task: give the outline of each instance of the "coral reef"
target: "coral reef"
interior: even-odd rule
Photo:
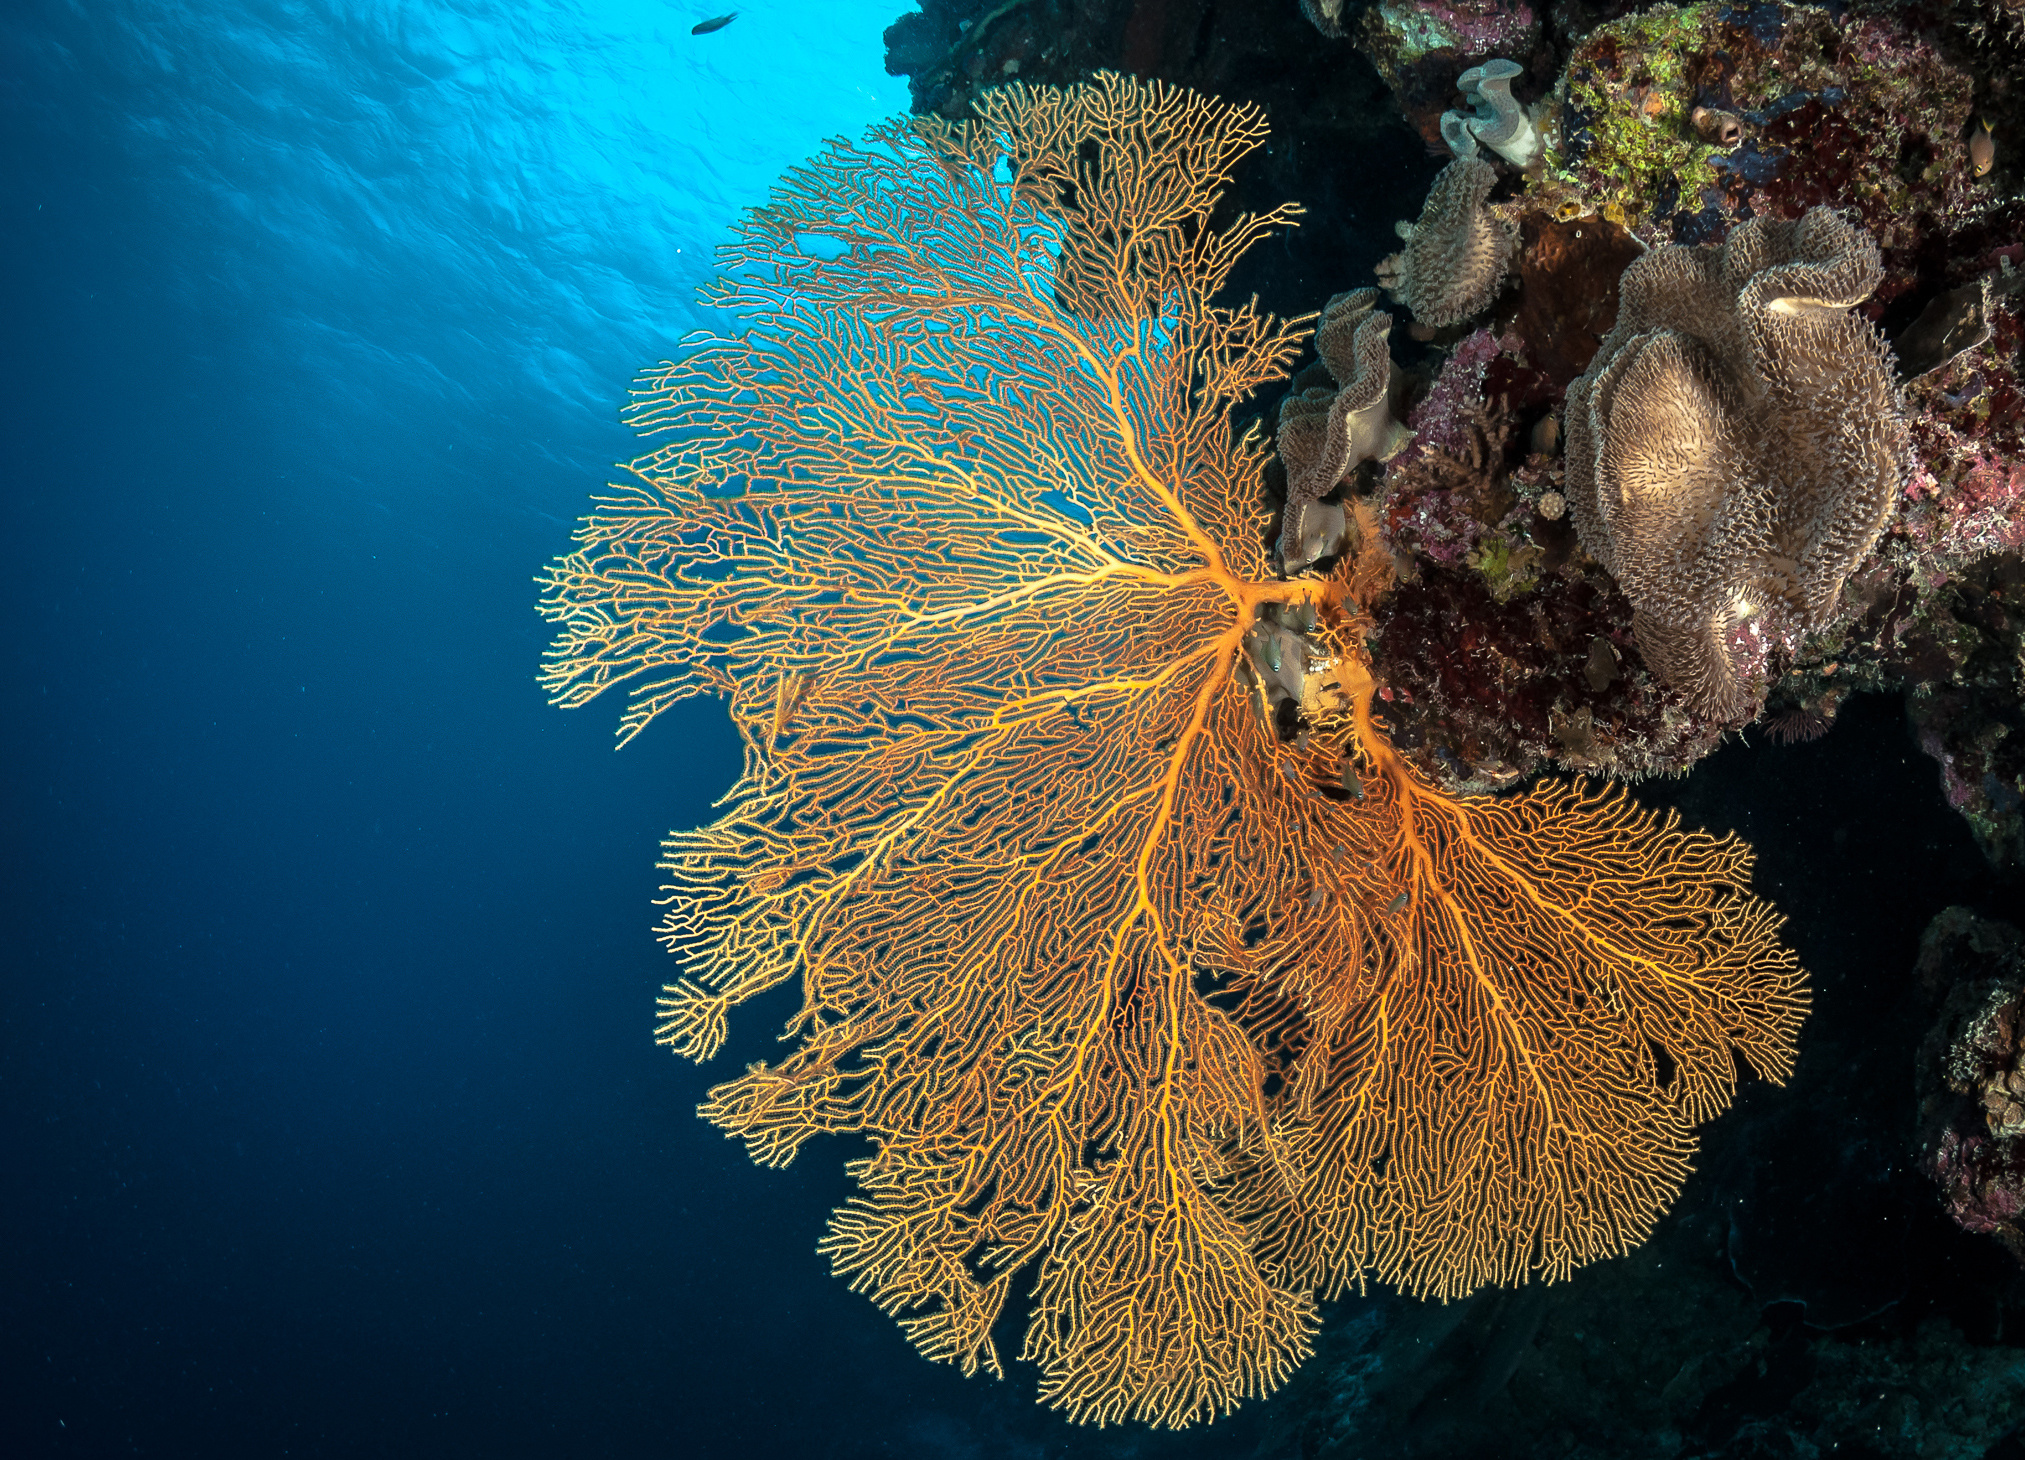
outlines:
[[[1945,790],[1998,866],[2025,854],[2025,784],[2015,730],[2024,725],[2004,613],[1965,577],[2025,544],[2024,201],[2007,196],[2001,142],[2020,117],[2001,76],[1984,83],[1917,18],[1877,10],[1841,13],[1770,3],[1747,8],[1706,4],[1617,15],[1608,4],[1553,11],[1536,50],[1510,49],[1538,72],[1559,36],[1576,35],[1541,129],[1547,148],[1542,169],[1483,189],[1485,226],[1517,231],[1509,269],[1519,287],[1450,303],[1408,296],[1410,249],[1380,262],[1379,281],[1416,311],[1392,340],[1416,407],[1421,440],[1377,477],[1353,476],[1341,490],[1369,493],[1399,565],[1396,588],[1377,610],[1388,721],[1422,769],[1456,788],[1508,785],[1546,764],[1631,776],[1682,770],[1763,702],[1767,736],[1793,744],[1825,734],[1852,692],[1907,692],[1920,742],[1942,762]],[[1696,701],[1653,678],[1603,538],[1598,563],[1570,528],[1590,520],[1601,443],[1562,397],[1598,363],[1597,342],[1618,327],[1620,279],[1650,243],[1720,244],[1743,225],[1797,222],[1818,206],[1836,207],[1878,246],[1874,289],[1833,328],[1867,340],[1848,382],[1870,405],[1805,402],[1796,417],[1830,443],[1871,432],[1893,456],[1901,416],[1909,449],[1900,492],[1870,491],[1827,540],[1793,543],[1796,520],[1763,527],[1788,538],[1769,614],[1742,620],[1728,658],[1747,660],[1729,695]],[[1441,108],[1394,69],[1395,103],[1430,137]],[[1658,341],[1624,341],[1614,378],[1659,365]],[[1467,58],[1440,48],[1412,52],[1416,66],[1441,59],[1445,84],[1467,75]],[[1899,409],[1878,369],[1874,331],[1896,347]],[[1395,10],[1365,14],[1364,32],[1421,34]],[[1578,438],[1572,464],[1553,449],[1561,424]],[[1451,135],[1475,139],[1447,94]],[[1811,459],[1803,479],[1819,486],[1833,469]],[[1859,474],[1874,490],[1890,480],[1889,468]],[[1487,314],[1489,334],[1456,338]],[[1415,358],[1413,340],[1447,347]]]
[[[1357,46],[1383,79],[1402,116],[1432,148],[1444,142],[1439,120],[1453,108],[1456,91],[1472,91],[1463,79],[1474,69],[1507,57],[1532,58],[1540,44],[1543,12],[1527,0],[1379,0],[1366,6],[1353,29]],[[1494,107],[1520,113],[1521,103],[1509,96],[1509,78],[1523,74],[1516,68],[1497,74],[1508,83],[1486,96],[1480,114],[1488,116]]]
[[[1907,363],[1926,367],[1906,385],[1916,467],[1892,538],[1890,560],[1914,584],[1937,586],[1970,562],[2025,547],[2025,383],[2019,375],[2025,357],[2025,274],[2012,265],[2011,254],[2025,255],[2025,242],[1992,254],[1989,268],[1936,298],[1901,340],[1923,354]]]
[[[1645,250],[1624,230],[1597,218],[1560,221],[1531,210],[1522,216],[1515,272],[1520,283],[1518,308],[1510,329],[1526,342],[1531,356],[1549,377],[1557,394],[1588,367],[1601,340],[1609,334],[1619,311],[1619,278]]]
[[[1924,584],[1889,564],[1908,544],[1888,538],[1869,566],[1853,577],[1845,595],[1853,605],[1846,619],[1815,638],[1770,698],[1766,724],[1808,726],[1806,739],[1825,732],[1854,692],[1903,692],[1915,743],[1939,764],[1941,795],[1964,819],[1993,869],[2025,868],[2025,613],[2025,559],[2014,552],[1980,556],[1939,579]]]
[[[1392,737],[1427,774],[1463,790],[1482,791],[1507,787],[1551,760],[1569,769],[1638,778],[1696,758],[1716,742],[1720,726],[1688,709],[1641,664],[1633,644],[1630,605],[1603,571],[1581,551],[1566,514],[1561,461],[1552,454],[1554,381],[1520,339],[1479,330],[1456,345],[1409,417],[1417,437],[1384,471],[1376,497],[1386,543],[1402,566],[1401,580],[1378,606],[1373,651]]]
[[[1484,205],[1498,178],[1492,165],[1475,158],[1457,158],[1434,179],[1417,222],[1397,224],[1397,231],[1407,247],[1381,262],[1377,271],[1382,286],[1396,300],[1406,304],[1421,325],[1439,328],[1464,321],[1488,308],[1504,281],[1515,239],[1512,227]]]
[[[1966,1231],[1994,1236],[2025,1263],[2025,937],[2010,925],[1982,919],[1966,908],[1950,907],[1937,916],[1922,936],[1918,972],[1928,990],[1941,996],[1940,1012],[1919,1051],[1921,1112],[1920,1148],[1923,1167],[1938,1185],[1947,1215]]]
[[[1430,156],[1481,148],[1483,216],[1513,239],[1504,284],[1458,306],[1414,308],[1386,338],[1388,415],[1416,433],[1390,460],[1357,462],[1312,499],[1331,510],[1307,550],[1289,530],[1290,476],[1313,460],[1341,388],[1326,342],[1292,389],[1312,413],[1263,472],[1282,572],[1330,577],[1376,544],[1392,561],[1367,577],[1373,726],[1416,772],[1452,791],[1512,791],[1552,766],[1629,779],[1685,770],[1758,705],[1750,763],[1784,768],[1842,764],[1852,717],[1872,736],[1899,717],[1871,695],[1901,696],[1913,742],[1938,764],[1938,797],[1966,822],[1995,876],[2025,869],[2025,106],[2017,0],[1957,0],[1937,6],[1708,3],[1635,9],[1619,0],[1290,3],[1256,17],[1258,36],[1291,20],[1304,35],[1267,42],[1197,0],[1130,6],[1150,70],[1271,105],[1275,142],[1243,185],[1319,203],[1292,248],[1242,280],[1293,314],[1370,278],[1369,220],[1409,216],[1419,199],[1380,204],[1413,144],[1370,149],[1342,97],[1365,83],[1359,49]],[[2025,1369],[2025,1279],[2001,1244],[2019,1231],[2017,1145],[2009,1130],[2019,1018],[1968,941],[1932,937],[1922,968],[1946,1019],[1902,979],[1827,997],[1808,1034],[1814,1080],[1740,1118],[1654,1241],[1621,1262],[1582,1269],[1571,1283],[1423,1308],[1385,1298],[1347,1309],[1324,1327],[1261,1455],[1492,1453],[1513,1456],[2015,1455],[2025,1444]],[[1832,445],[1854,429],[1903,434],[1903,473],[1872,523],[1777,554],[1765,616],[1733,702],[1701,705],[1662,678],[1634,628],[1637,573],[1583,545],[1576,523],[1604,517],[1598,483],[1627,464],[1582,416],[1607,375],[1626,416],[1679,324],[1641,320],[1635,264],[1668,244],[1733,249],[1831,208],[1877,250],[1869,297],[1777,318],[1753,338],[1777,343],[1784,323],[1842,333],[1863,379],[1839,406],[1796,384],[1804,427]],[[1336,651],[1302,609],[1280,605],[1257,616],[1240,656],[1266,727],[1292,747],[1314,734]],[[1816,488],[1828,453],[1770,453],[1744,429],[1791,360],[1732,371],[1750,341],[1736,328],[1695,357],[1719,386],[1729,444]],[[1531,167],[1513,167],[1475,135],[1495,106],[1468,74],[1501,57],[1527,70],[1509,83],[1543,143]],[[1726,481],[1718,502],[1756,542],[1793,526],[1752,508]],[[1315,774],[1316,795],[1372,796],[1363,763]],[[1022,77],[1069,64],[1067,50],[1019,57]],[[1882,807],[1878,822],[1909,848],[1933,845]],[[1402,297],[1409,249],[1386,261],[1380,282]],[[1917,1116],[1907,1072],[1930,1023]],[[1869,770],[1856,767],[1836,794],[1871,801]],[[1067,15],[1049,43],[1094,34],[1093,22]],[[1826,1031],[1831,1003],[1852,1027]]]
[[[1901,337],[1913,364],[1927,367],[1904,386],[1915,465],[1898,512],[1871,558],[1851,578],[1838,619],[1811,639],[1771,698],[1772,712],[1832,722],[1838,706],[1854,691],[1904,692],[1917,743],[1940,764],[1944,798],[1964,817],[1994,868],[2025,867],[2025,614],[2025,556],[2025,392],[2019,378],[2025,343],[2019,308],[2025,277],[2008,267],[2010,250],[1971,249],[1949,272],[1966,280],[1936,296],[1919,320],[1935,326],[1926,345],[1910,327]]]
[[[1650,242],[1716,242],[1734,225],[1757,215],[1793,219],[1819,204],[1849,208],[1885,252],[1887,271],[1881,295],[1890,300],[1911,283],[1913,257],[1923,236],[1964,222],[1981,201],[1968,150],[1972,78],[1919,37],[1905,18],[1888,12],[1845,16],[1802,5],[1704,3],[1680,8],[1659,6],[1610,22],[1584,37],[1569,56],[1547,166],[1557,201],[1598,213]],[[1719,124],[1711,134],[1712,113],[1735,119],[1740,136]]]
[[[1644,659],[1698,710],[1739,723],[1755,718],[1771,678],[1789,662],[1802,634],[1826,626],[1844,582],[1873,546],[1898,502],[1909,469],[1906,435],[1889,352],[1873,326],[1851,311],[1874,290],[1882,268],[1872,242],[1832,211],[1816,208],[1796,224],[1753,218],[1719,246],[1669,246],[1638,259],[1622,276],[1620,317],[1589,367],[1567,390],[1567,491],[1571,515],[1585,546],[1611,572],[1635,606],[1635,630]]]
[[[1319,974],[1294,997],[1223,967],[1333,936],[1342,902],[1379,938],[1398,893],[1340,883],[1336,852],[1370,845],[1312,835],[1311,816],[1441,806],[1431,788],[1509,793],[1464,807],[1529,806],[1525,778],[1553,766],[1627,779],[1685,770],[1764,696],[1756,766],[1834,765],[1854,719],[1874,732],[1892,693],[1993,869],[2025,868],[2025,146],[2018,0],[1916,6],[1711,3],[1631,9],[1619,0],[1398,0],[1235,7],[1198,0],[928,0],[889,33],[891,68],[912,75],[918,110],[959,118],[1008,81],[1073,83],[1113,64],[1272,108],[1275,137],[1239,171],[1225,219],[1297,195],[1312,208],[1301,233],[1237,264],[1227,300],[1257,293],[1282,316],[1310,311],[1390,249],[1366,230],[1415,210],[1432,172],[1399,116],[1435,157],[1445,134],[1466,152],[1495,103],[1469,71],[1509,56],[1515,109],[1536,122],[1543,155],[1521,171],[1488,154],[1474,207],[1508,239],[1507,281],[1445,303],[1438,288],[1387,338],[1358,290],[1330,299],[1311,363],[1278,408],[1278,458],[1242,457],[1221,482],[1228,550],[1247,591],[1287,592],[1239,620],[1227,659],[1256,742],[1217,766],[1223,807],[1281,793],[1228,851],[1239,862],[1299,840],[1311,869],[1226,928],[1197,924],[1200,990],[1263,1048],[1273,1113],[1325,1024],[1303,1015],[1339,992]],[[1922,1124],[1907,1075],[1926,1014],[1904,979],[1823,997],[1797,1084],[1778,1101],[1740,1110],[1650,1245],[1560,1284],[1424,1307],[1384,1297],[1340,1312],[1277,1413],[1285,1454],[1701,1455],[2014,1455],[2002,1429],[2025,1412],[2025,1286],[1999,1242],[2018,1230],[2013,1108],[2017,1006],[1961,994],[1922,1065]],[[1891,342],[1909,461],[1867,554],[1810,541],[1778,555],[1774,633],[1760,625],[1745,697],[1699,707],[1647,662],[1614,546],[1585,550],[1577,520],[1602,522],[1608,428],[1666,354],[1619,281],[1649,247],[1735,247],[1831,207],[1878,249],[1871,295],[1784,320],[1861,337],[1862,400],[1878,400],[1876,334]],[[939,1129],[964,1129],[972,1088],[1017,1099],[1014,1077],[1045,1056],[1047,1024],[1008,974],[1009,1054],[962,1022],[892,1033],[884,1059],[971,1038],[976,1066],[935,1065]],[[771,785],[793,782],[797,735],[837,731],[838,688],[800,661],[776,676],[718,677]],[[895,1144],[859,1173],[871,1204],[927,1189],[969,1236],[1031,1254],[1031,1233],[986,1184],[909,1164]],[[936,1355],[991,1363],[986,1307],[1010,1272],[959,1254],[909,1328]],[[866,1251],[954,1252],[868,1217],[840,1222],[826,1251],[889,1304],[915,1296]],[[1696,347],[1732,439],[1780,375],[1734,373],[1742,335]],[[1155,679],[1173,666],[1132,656],[1171,629],[1167,600],[1149,591],[1105,648],[1112,679]],[[865,1029],[861,964],[845,958],[801,1024],[841,1049]],[[1191,1171],[1209,1192],[1271,1206],[1257,1150],[1215,1147]],[[1150,961],[1115,986],[1115,1018],[1092,1047],[1147,1057],[1129,1038],[1161,997]],[[750,1088],[713,1109],[766,1155],[792,1145]],[[978,870],[906,857],[922,924]],[[1137,740],[1091,748],[1083,764],[1165,763],[1174,743],[1150,725]],[[837,1109],[894,1111],[836,1062],[837,1102],[803,1123],[853,1129]],[[1958,938],[1922,964],[1939,999],[1982,966]],[[763,893],[786,900],[834,870],[814,856],[760,874]],[[1095,1225],[1064,1234],[1042,1263],[1061,1282],[1097,1239]],[[1354,680],[1387,769],[1338,727]],[[903,720],[936,703],[910,686],[872,699],[878,716]],[[1388,460],[1373,396],[1382,350],[1386,420],[1417,434]],[[1106,1168],[1063,1157],[1089,1192],[1129,1177],[1130,1153]],[[879,612],[956,612],[895,581]],[[964,454],[990,433],[971,432],[937,460],[975,474],[1005,463]],[[1807,428],[1841,440],[1861,405],[1819,408]],[[1882,807],[1872,818],[1913,857],[1932,844]],[[1058,728],[1070,747],[1108,707],[1090,700]],[[1099,609],[1063,599],[1054,629],[1103,621]],[[1871,804],[1866,767],[1839,780],[1833,796]],[[1305,1238],[1280,1211],[1268,1247],[1300,1252]],[[1581,424],[1603,377],[1632,389]],[[816,388],[783,421],[836,407]],[[1410,247],[1380,277],[1401,297]],[[936,648],[927,662],[969,669],[968,651]],[[1107,546],[1147,525],[1127,506]],[[1184,548],[1147,567],[1196,572]],[[1418,924],[1397,946],[1431,959]],[[1816,835],[1804,807],[1777,823]],[[808,1076],[797,1054],[769,1077]]]

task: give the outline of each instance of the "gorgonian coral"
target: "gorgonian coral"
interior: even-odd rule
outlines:
[[[1853,311],[1875,288],[1882,264],[1870,239],[1833,211],[1816,208],[1796,223],[1753,218],[1719,246],[1667,246],[1651,252],[1625,270],[1618,322],[1567,395],[1567,498],[1584,545],[1611,571],[1633,604],[1639,649],[1658,675],[1706,713],[1741,722],[1756,715],[1776,662],[1832,617],[1843,582],[1873,545],[1895,508],[1910,467],[1907,433],[1888,348],[1875,328]]]
[[[971,125],[903,121],[829,150],[741,223],[716,295],[740,333],[698,342],[638,384],[632,421],[664,436],[546,574],[543,609],[561,628],[543,677],[566,705],[631,685],[626,735],[686,696],[724,695],[748,753],[719,821],[669,838],[666,941],[684,965],[663,999],[659,1038],[697,1059],[720,1049],[734,1005],[798,980],[791,1051],[715,1088],[703,1113],[774,1164],[821,1132],[859,1132],[873,1147],[820,1246],[932,1358],[998,1368],[992,1332],[1023,1269],[1035,1273],[1023,1356],[1040,1365],[1042,1397],[1080,1419],[1189,1423],[1273,1388],[1308,1350],[1316,1299],[1374,1276],[1424,1294],[1561,1274],[1641,1240],[1684,1179],[1697,1125],[1727,1103],[1742,1059],[1775,1078],[1786,1070],[1806,997],[1774,912],[1749,894],[1749,849],[1651,817],[1617,793],[1548,785],[1493,803],[1445,797],[1396,755],[1373,720],[1365,610],[1385,564],[1367,537],[1322,575],[1278,577],[1254,503],[1268,444],[1230,413],[1292,360],[1300,331],[1212,299],[1242,249],[1288,213],[1210,223],[1218,191],[1264,130],[1260,111],[1107,75],[1082,88],[990,91]]]

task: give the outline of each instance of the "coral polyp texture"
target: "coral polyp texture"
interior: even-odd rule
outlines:
[[[1966,1231],[1993,1236],[2025,1263],[2025,940],[2012,925],[1979,918],[1967,908],[1949,907],[1936,917],[1923,934],[1918,969],[1922,984],[1942,996],[1939,1016],[1923,1041],[1919,1056],[1921,1165],[1939,1187],[1945,1210]]]
[[[1873,326],[1852,311],[1874,290],[1882,269],[1875,246],[1845,218],[1818,208],[1795,224],[1756,218],[1735,230],[1721,247],[1670,246],[1653,251],[1625,270],[1618,322],[1568,394],[1567,493],[1571,515],[1586,548],[1610,570],[1634,606],[1639,649],[1659,675],[1705,712],[1738,722],[1756,717],[1770,679],[1789,662],[1802,634],[1827,625],[1845,579],[1877,542],[1911,470],[1908,439],[1888,348]]]
[[[1377,266],[1381,283],[1395,299],[1407,304],[1420,324],[1439,328],[1464,321],[1486,309],[1496,297],[1506,274],[1515,240],[1510,228],[1484,205],[1498,175],[1489,162],[1462,156],[1445,167],[1432,184],[1417,222],[1397,225],[1406,247]]]
[[[684,966],[661,1000],[660,1040],[698,1060],[721,1049],[733,1008],[774,986],[800,985],[786,1053],[714,1088],[702,1113],[774,1165],[823,1132],[870,1139],[820,1249],[931,1358],[999,1371],[993,1328],[1030,1270],[1023,1358],[1039,1365],[1041,1398],[1083,1421],[1198,1422],[1276,1387],[1309,1350],[1318,1299],[1376,1279],[1425,1296],[1565,1274],[1641,1241],[1681,1186],[1701,1123],[1728,1103],[1742,1066],[1784,1077],[1807,997],[1773,909],[1751,895],[1749,848],[1644,812],[1618,792],[1549,784],[1497,801],[1446,796],[1394,751],[1374,721],[1366,609],[1391,569],[1366,520],[1326,574],[1277,576],[1256,498],[1268,442],[1232,428],[1232,408],[1286,371],[1302,330],[1212,299],[1240,252],[1292,212],[1209,221],[1234,165],[1265,133],[1260,110],[1105,74],[1086,87],[991,91],[971,123],[897,122],[827,150],[739,224],[714,295],[737,333],[703,340],[638,381],[631,421],[660,437],[545,575],[544,612],[560,626],[544,679],[564,705],[626,687],[625,736],[689,697],[723,696],[747,751],[718,821],[668,839],[665,941]]]
[[[1374,311],[1378,290],[1363,288],[1333,297],[1323,309],[1317,328],[1317,351],[1335,389],[1318,383],[1291,392],[1280,404],[1276,442],[1287,476],[1287,496],[1278,543],[1283,569],[1296,573],[1341,550],[1348,525],[1344,507],[1327,501],[1363,461],[1388,461],[1412,436],[1390,413],[1390,399],[1399,378],[1387,346],[1392,317]]]

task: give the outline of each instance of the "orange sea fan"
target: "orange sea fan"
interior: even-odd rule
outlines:
[[[666,941],[685,966],[662,1000],[659,1039],[700,1060],[720,1048],[732,1006],[791,979],[804,991],[785,1056],[714,1089],[702,1113],[777,1165],[817,1132],[862,1131],[874,1144],[821,1248],[933,1358],[1000,1369],[990,1332],[1021,1270],[1035,1273],[1023,1356],[1040,1364],[1042,1397],[1078,1419],[1186,1424],[1273,1389],[1308,1351],[1317,1298],[1372,1277],[1438,1296],[1570,1269],[1640,1241],[1680,1187],[1697,1124],[1728,1102],[1738,1054],[1772,1079],[1786,1072],[1806,996],[1772,910],[1749,895],[1749,849],[1651,817],[1613,790],[1456,801],[1417,778],[1374,725],[1362,613],[1387,571],[1375,549],[1293,582],[1272,576],[1258,482],[1267,443],[1230,429],[1232,407],[1286,372],[1307,326],[1209,303],[1242,250],[1296,210],[1208,225],[1233,164],[1264,135],[1259,111],[1104,75],[1083,88],[991,91],[974,123],[897,122],[829,150],[741,223],[715,294],[740,334],[698,342],[637,384],[633,423],[666,439],[601,506],[544,580],[543,611],[562,626],[543,679],[565,705],[629,685],[624,738],[681,698],[724,694],[746,745],[745,769],[717,823],[669,838]]]

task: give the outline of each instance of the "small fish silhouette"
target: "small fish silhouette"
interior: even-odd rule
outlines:
[[[692,27],[691,35],[704,35],[723,29],[735,20],[741,12],[730,12],[698,23]]]

